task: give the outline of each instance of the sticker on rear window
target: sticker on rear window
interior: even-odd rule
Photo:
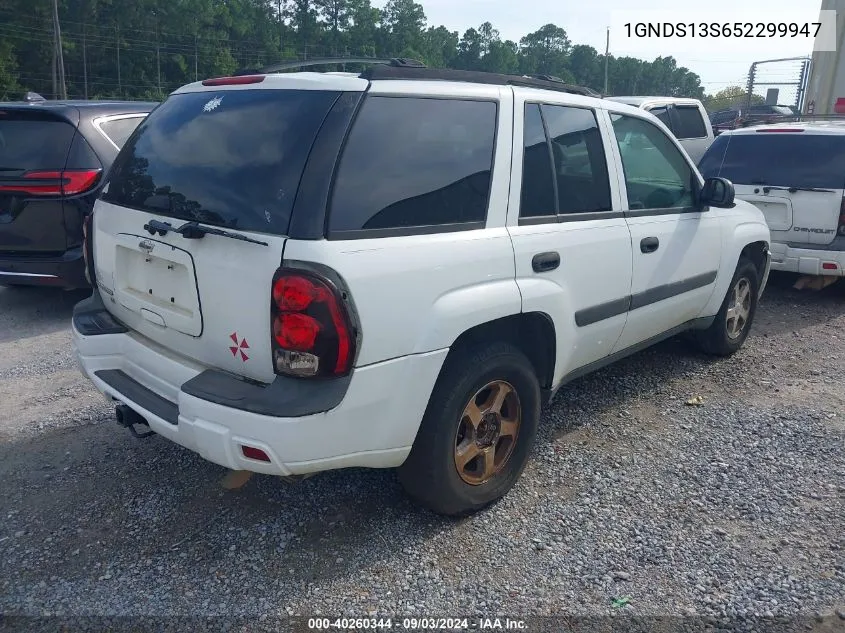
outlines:
[[[203,112],[211,112],[221,105],[223,98],[224,97],[220,96],[219,97],[215,97],[206,103],[203,107]]]

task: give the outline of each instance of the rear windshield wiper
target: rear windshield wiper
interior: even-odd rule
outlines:
[[[180,234],[187,239],[200,239],[209,234],[220,236],[265,246],[269,244],[237,233],[218,228],[201,225],[197,221],[188,222],[178,227],[174,227],[169,223],[156,220],[151,220],[142,227],[152,235],[157,233],[163,236],[171,231]]]

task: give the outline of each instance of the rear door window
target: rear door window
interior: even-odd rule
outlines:
[[[497,106],[495,102],[451,99],[370,96],[364,102],[352,128],[338,168],[330,207],[329,234],[344,238],[430,232],[434,226],[457,230],[482,227],[486,217],[491,180],[497,116]]]
[[[611,198],[606,158],[599,129],[594,112],[588,109],[553,105],[543,105],[542,109],[551,142],[557,184],[559,213],[567,214],[606,211],[611,209]]]
[[[831,189],[845,189],[845,135],[816,135],[804,133],[756,133],[719,136],[701,159],[700,170],[705,177],[724,177],[736,184],[765,184],[779,186],[812,187]]]
[[[75,128],[69,123],[52,119],[46,119],[35,112],[17,112],[0,108],[0,168],[5,172],[12,173],[32,170],[63,169],[75,134]]]
[[[108,202],[165,216],[243,230],[283,235],[287,233],[291,210],[308,154],[322,122],[340,93],[325,91],[256,89],[177,94],[172,96],[147,117],[124,147],[112,169],[107,190],[103,197]]]
[[[675,132],[676,137],[680,139],[692,139],[703,138],[707,136],[707,129],[700,111],[698,107],[678,105],[674,107],[677,122]]]
[[[553,179],[554,175],[549,144],[538,104],[525,104],[523,163],[520,218],[533,217],[551,217],[551,222],[555,222],[557,213],[556,198],[556,186]]]

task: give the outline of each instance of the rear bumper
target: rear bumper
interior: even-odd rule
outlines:
[[[356,369],[339,404],[327,411],[310,415],[271,416],[223,405],[188,393],[181,387],[204,372],[204,368],[194,365],[132,332],[85,335],[74,322],[73,343],[79,368],[106,397],[126,404],[146,419],[155,432],[226,468],[279,475],[304,474],[346,467],[395,467],[401,465],[409,453],[447,350],[405,357]],[[243,456],[243,446],[261,449],[270,457],[270,464]]]
[[[0,255],[0,284],[7,283],[26,285],[35,285],[56,286],[72,288],[85,288],[90,286],[85,277],[85,269],[82,248],[78,247],[67,251],[60,256],[46,258],[41,256],[29,254],[15,255]]]
[[[816,249],[812,248],[798,248],[780,243],[772,243],[771,248],[772,261],[771,270],[797,273],[807,275],[845,276],[845,251],[837,250],[825,250],[823,245]]]

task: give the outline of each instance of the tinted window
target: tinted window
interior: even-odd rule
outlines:
[[[68,153],[75,131],[74,127],[64,122],[40,119],[7,111],[0,110],[0,167],[10,170],[64,169]]]
[[[480,222],[485,220],[490,186],[496,123],[496,104],[491,102],[374,96],[366,99],[354,123],[339,165],[332,198],[329,226],[331,231],[382,229]]]
[[[671,131],[672,125],[670,120],[668,108],[664,106],[650,108],[648,111],[655,116],[665,124]]]
[[[702,138],[707,136],[707,130],[699,108],[692,106],[676,106],[675,110],[677,118],[677,128],[675,131],[677,138],[682,139]]]
[[[122,147],[143,119],[143,117],[133,117],[104,121],[100,126],[101,129],[118,148]]]
[[[525,104],[523,169],[520,212],[520,217],[530,217],[556,215],[555,194],[551,158],[539,105],[535,104]]]
[[[78,130],[72,142],[70,150],[67,159],[67,168],[76,169],[98,169],[103,166],[89,144]]]
[[[672,141],[658,127],[642,119],[611,113],[612,123],[621,154],[627,190],[629,210],[691,207],[693,203],[692,186],[693,172],[689,165]]]
[[[705,177],[721,176],[737,184],[766,184],[781,186],[814,187],[832,189],[845,189],[845,136],[831,135],[756,133],[755,134],[723,135],[718,137],[701,159],[700,168]]]
[[[287,232],[291,210],[306,158],[322,121],[338,96],[336,92],[281,90],[239,90],[233,91],[191,93],[172,96],[148,116],[123,148],[114,165],[105,199],[113,203],[173,217],[242,229],[280,234]]]
[[[593,110],[560,106],[543,105],[542,109],[552,146],[557,184],[559,213],[563,214],[611,210],[609,181],[606,160],[600,133]]]
[[[726,123],[732,121],[736,119],[738,115],[738,111],[727,111],[725,112],[718,112],[713,114],[711,118],[711,123],[714,124]]]

